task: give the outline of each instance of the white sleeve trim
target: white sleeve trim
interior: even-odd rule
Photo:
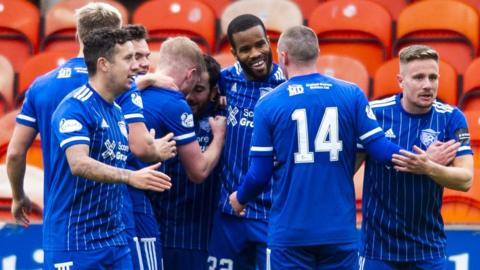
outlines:
[[[137,113],[133,114],[125,114],[124,117],[125,119],[138,118],[144,118],[143,114]]]
[[[250,150],[252,151],[261,152],[268,152],[273,151],[273,147],[266,147],[252,146]]]
[[[174,140],[179,140],[188,139],[186,138],[194,137],[195,136],[195,132],[190,132],[192,133],[188,133],[186,134],[173,137]]]
[[[28,121],[29,122],[35,123],[36,121],[36,119],[32,117],[26,115],[20,114],[16,116],[18,117],[17,118]]]
[[[373,129],[359,137],[362,141],[376,133],[380,132],[383,130],[379,127],[378,127],[374,129]]]
[[[458,151],[472,150],[471,149],[471,147],[469,146],[462,146],[460,147],[459,147]]]
[[[73,141],[88,141],[89,143],[90,139],[89,137],[81,136],[75,136],[64,140],[60,143],[60,147],[63,147],[64,145]]]

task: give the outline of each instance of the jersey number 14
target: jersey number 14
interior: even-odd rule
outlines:
[[[337,107],[327,107],[324,114],[320,125],[317,131],[314,142],[315,152],[329,152],[330,161],[338,161],[340,151],[342,151],[342,143],[339,139],[338,111]],[[291,116],[292,120],[297,121],[298,152],[294,153],[294,159],[295,163],[314,163],[314,153],[310,152],[307,115],[306,109],[296,109]]]

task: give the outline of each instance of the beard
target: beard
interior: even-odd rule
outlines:
[[[248,64],[242,61],[239,61],[240,65],[245,73],[249,75],[250,77],[254,78],[255,81],[261,81],[267,78],[268,77],[273,63],[272,56],[272,50],[270,49],[268,55],[267,53],[266,62],[266,67],[267,71],[265,75],[262,75],[258,76],[248,65]]]

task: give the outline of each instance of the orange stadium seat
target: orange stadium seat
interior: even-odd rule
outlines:
[[[456,1],[462,2],[471,6],[474,8],[480,13],[480,0],[458,0]],[[412,0],[414,1],[409,1],[411,2],[424,1],[422,0]]]
[[[62,1],[59,1],[47,10],[45,17],[44,37],[41,43],[41,51],[66,51],[74,53],[78,52],[79,46],[75,39],[76,27],[75,10],[91,2],[104,2],[110,4],[115,7],[120,11],[124,23],[128,23],[128,10],[123,5],[116,1],[112,0],[102,0],[98,1],[90,0],[66,0]]]
[[[158,50],[162,42],[171,36],[178,35],[184,35],[189,37],[196,42],[203,51],[207,53],[212,52],[215,43],[216,29],[216,18],[212,9],[206,4],[202,2],[194,0],[155,0],[145,2],[138,7],[133,13],[132,21],[136,24],[142,24],[148,29],[150,38],[149,43],[152,50]]]
[[[26,62],[19,75],[19,84],[17,96],[17,104],[23,100],[25,92],[26,92],[32,82],[39,76],[44,74],[62,64],[69,59],[75,56],[75,54],[70,52],[64,51],[60,51],[58,52],[43,52],[36,55],[31,58]]]
[[[219,19],[221,16],[224,10],[228,5],[232,3],[233,0],[201,0],[201,2],[203,2],[209,6],[214,12],[217,19]]]
[[[369,79],[368,72],[365,66],[359,61],[353,58],[345,56],[333,55],[321,55],[318,59],[317,64],[317,68],[320,73],[343,80],[350,81],[358,85],[364,92],[367,97],[369,96]]]
[[[0,54],[2,54],[8,58],[12,64],[15,71],[18,72],[21,68],[23,64],[36,50],[38,43],[40,16],[39,10],[31,3],[27,1],[9,0],[0,0]]]
[[[479,41],[479,17],[475,9],[468,5],[458,1],[450,0],[439,0],[435,1],[424,1],[416,2],[403,9],[398,18],[397,25],[397,39],[394,45],[394,54],[407,45],[422,43],[431,46],[437,50],[443,59],[453,65],[459,74],[463,74],[468,65],[476,54]]]
[[[0,55],[0,116],[7,110],[13,107],[15,94],[14,91],[14,71],[12,66],[9,60],[2,55]]]
[[[408,0],[368,0],[374,2],[375,2],[379,4],[389,11],[390,15],[391,15],[393,20],[396,21],[402,9],[406,7],[410,1]]]
[[[362,62],[366,67],[371,77],[375,71],[389,56],[391,44],[391,17],[387,10],[378,4],[372,2],[361,0],[335,0],[333,1],[328,1],[318,6],[312,13],[308,21],[309,26],[317,33],[319,39],[320,49],[323,54],[332,54],[349,56]]]
[[[461,98],[459,102],[459,106],[463,111],[471,110],[475,110],[480,111],[480,75],[479,77],[480,71],[480,58],[476,58],[467,68],[464,74],[463,81],[463,93]]]
[[[320,3],[325,2],[322,0],[290,0],[294,2],[295,2],[300,9],[304,18],[305,19],[309,18],[312,12]]]
[[[213,55],[213,56],[215,59],[220,65],[223,68],[227,67],[231,65],[235,64],[236,60],[232,53],[230,52],[224,52],[217,54]]]
[[[398,58],[393,58],[382,65],[377,71],[374,76],[373,89],[371,99],[374,100],[399,93],[401,91],[397,81],[396,76],[399,72],[399,62]],[[456,106],[458,101],[457,94],[457,74],[452,65],[440,59],[439,64],[439,68],[440,76],[437,97],[440,101]]]
[[[220,20],[221,30],[222,34],[217,47],[217,51],[222,52],[227,52],[231,50],[226,36],[229,23],[236,17],[242,14],[252,14],[258,16],[263,22],[267,31],[271,44],[274,61],[277,61],[276,45],[279,37],[282,32],[292,26],[303,24],[303,16],[301,11],[295,3],[285,0],[245,0],[234,2],[228,6],[226,8]]]

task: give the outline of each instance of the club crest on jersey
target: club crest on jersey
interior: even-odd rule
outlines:
[[[102,119],[101,126],[102,130],[103,129],[109,128],[109,126],[105,119]]]
[[[304,89],[302,85],[289,85],[288,88],[289,96],[293,96],[297,95],[302,94],[304,93]]]
[[[366,105],[365,112],[366,110],[367,117],[373,120],[377,120],[375,115],[373,111],[372,110],[369,105]]]
[[[421,143],[428,148],[431,144],[438,140],[438,135],[440,132],[435,131],[431,129],[423,129],[425,130],[421,130],[420,139]]]
[[[61,119],[59,126],[59,131],[62,133],[68,133],[78,131],[82,129],[82,127],[83,127],[81,123],[74,119],[63,119],[65,118]]]
[[[123,121],[119,121],[118,124],[119,128],[121,132],[124,137],[128,138],[128,134],[125,122],[122,120]]]
[[[131,96],[132,103],[139,107],[139,108],[143,108],[143,102],[141,96],[137,93],[132,93]]]
[[[199,122],[199,126],[201,130],[203,130],[208,133],[212,130],[211,129],[209,122],[207,120],[203,120]]]
[[[182,126],[189,128],[194,127],[194,124],[193,115],[185,112],[181,116],[181,122]]]
[[[267,94],[273,90],[273,88],[269,87],[261,87],[259,88],[260,92],[260,98],[264,97]]]

